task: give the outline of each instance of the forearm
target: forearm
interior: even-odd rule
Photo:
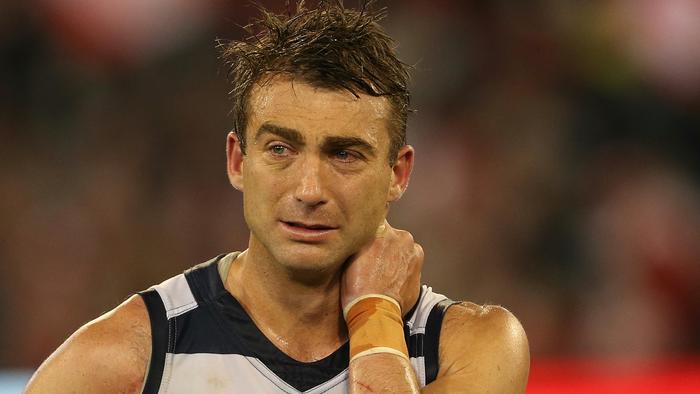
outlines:
[[[406,358],[388,353],[377,353],[356,358],[350,364],[349,372],[350,376],[349,383],[349,391],[351,394],[364,393],[419,393],[420,389],[414,372],[410,363]]]
[[[350,339],[350,380],[349,389],[350,393],[417,393],[419,388],[410,362],[404,336],[400,308],[397,302],[389,297],[374,294],[361,297],[347,306],[345,315]]]
[[[420,393],[418,381],[410,361],[404,334],[403,310],[412,306],[417,302],[420,292],[420,272],[423,260],[422,248],[415,243],[410,233],[394,229],[385,221],[379,229],[373,242],[354,257],[344,272],[341,289],[341,303],[345,320],[347,324],[350,345],[349,393]]]

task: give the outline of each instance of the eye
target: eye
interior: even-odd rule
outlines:
[[[347,162],[347,163],[355,161],[358,157],[357,155],[350,151],[346,150],[339,150],[334,153],[334,157],[339,160],[343,162]]]
[[[269,149],[270,152],[275,155],[284,155],[288,153],[289,153],[289,149],[286,146],[277,144],[276,145],[272,145]]]

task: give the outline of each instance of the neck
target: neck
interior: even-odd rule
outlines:
[[[275,260],[265,248],[251,236],[250,248],[242,253],[232,265],[227,276],[226,287],[243,306],[259,328],[276,346],[291,357],[301,361],[314,361],[324,357],[338,348],[347,338],[346,328],[340,305],[340,269],[333,272],[310,274],[285,267]]]

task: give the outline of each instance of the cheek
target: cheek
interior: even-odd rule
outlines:
[[[363,218],[355,221],[367,223],[368,220],[373,221],[377,216],[383,219],[383,215],[386,209],[386,203],[388,191],[388,180],[383,177],[373,177],[357,182],[349,182],[346,180],[338,184],[342,189],[343,203],[350,215],[350,219],[353,220],[353,216],[357,219]]]
[[[263,172],[257,166],[251,165],[243,169],[245,182],[244,187],[244,203],[246,210],[259,214],[271,211],[269,205],[274,199],[275,194],[278,193],[281,188],[277,177],[273,177]]]

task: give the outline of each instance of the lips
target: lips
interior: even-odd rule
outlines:
[[[323,223],[319,223],[296,221],[280,221],[280,226],[286,234],[289,239],[296,241],[313,243],[317,243],[325,241],[335,233],[338,227]]]
[[[292,221],[284,221],[282,222],[290,226],[313,230],[329,230],[336,229],[338,228],[333,226],[322,224],[308,223]]]

